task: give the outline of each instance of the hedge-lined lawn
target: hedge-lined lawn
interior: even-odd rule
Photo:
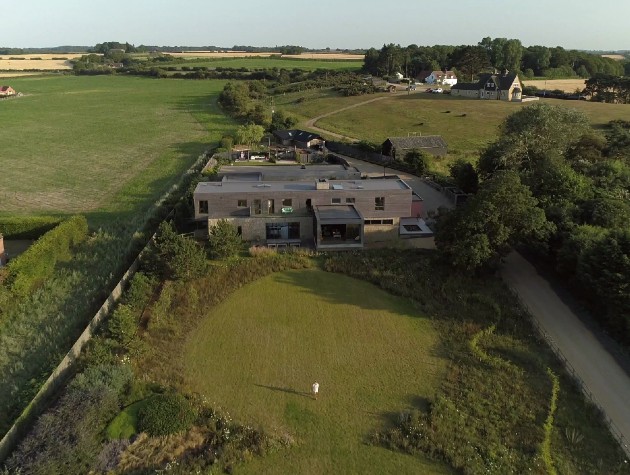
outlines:
[[[169,188],[211,142],[218,140],[222,133],[235,127],[232,121],[219,112],[215,100],[224,85],[223,81],[158,80],[145,78],[116,76],[78,77],[74,76],[19,77],[12,81],[12,87],[23,93],[22,97],[0,103],[4,141],[0,158],[0,197],[4,213],[66,213],[98,211],[134,213],[146,208]]]
[[[419,458],[404,455],[366,444],[367,437],[397,416],[401,408],[422,406],[425,399],[433,396],[443,377],[446,361],[439,356],[438,338],[430,320],[418,314],[409,301],[392,296],[367,283],[344,276],[325,273],[319,270],[303,270],[273,274],[244,287],[211,311],[183,348],[186,385],[192,390],[204,394],[210,403],[225,409],[240,421],[294,437],[297,446],[239,466],[238,473],[451,473],[447,468]],[[311,384],[316,380],[320,383],[320,398],[314,401],[309,394]]]

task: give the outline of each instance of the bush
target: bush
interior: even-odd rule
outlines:
[[[70,249],[87,238],[88,228],[86,219],[82,216],[75,216],[63,222],[40,238],[25,252],[11,261],[8,265],[8,275],[6,285],[15,296],[24,297],[53,273],[55,265],[59,260],[66,260],[70,258]]]
[[[138,415],[138,429],[152,436],[164,436],[188,430],[192,425],[196,417],[195,411],[189,401],[183,395],[176,393],[170,393],[168,394],[159,394],[151,397],[140,411]]]
[[[87,474],[101,450],[102,430],[104,426],[119,410],[122,392],[132,378],[131,368],[125,366],[103,365],[89,368],[73,380],[55,406],[40,417],[31,431],[7,461],[6,467],[13,472],[21,470],[25,473],[53,475]]]
[[[209,238],[209,244],[212,255],[217,258],[226,258],[231,257],[237,254],[241,246],[242,241],[235,228],[226,220],[220,220],[217,224],[210,229]]]
[[[155,250],[152,265],[166,277],[174,279],[189,279],[201,276],[207,268],[206,257],[202,248],[192,239],[178,234],[172,224],[164,220],[160,225],[155,240]]]
[[[133,308],[127,305],[121,304],[115,310],[110,317],[108,323],[108,331],[112,338],[124,346],[128,345],[134,338],[137,332],[139,321],[138,315]]]

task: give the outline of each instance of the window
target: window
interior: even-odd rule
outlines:
[[[256,215],[260,215],[262,212],[262,206],[261,201],[260,199],[257,199],[253,200],[252,210],[252,214]]]
[[[385,197],[375,197],[375,210],[379,210],[381,211],[385,210]]]
[[[383,225],[393,225],[394,223],[393,224],[393,219],[383,219],[382,222]]]
[[[247,207],[247,200],[241,199],[242,200],[238,200],[238,207]]]
[[[292,199],[283,199],[282,202],[282,206],[285,207],[292,207]]]
[[[349,204],[354,204],[355,202],[355,198],[346,198],[346,203]]]
[[[208,214],[208,201],[206,200],[200,200],[199,203],[199,214]]]
[[[242,236],[242,226],[238,226],[237,229],[237,234],[240,236]]]
[[[331,201],[332,204],[341,204],[341,198],[332,198]]]

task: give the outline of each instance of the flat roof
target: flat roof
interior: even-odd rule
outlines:
[[[357,220],[361,221],[363,220],[362,216],[354,206],[350,205],[319,205],[315,207],[318,220]]]
[[[288,191],[293,192],[298,191],[302,192],[311,191],[319,193],[337,191],[346,191],[350,190],[360,192],[360,190],[373,191],[412,190],[403,180],[396,178],[397,179],[333,180],[327,180],[330,185],[336,185],[335,189],[331,186],[329,189],[317,190],[316,185],[316,180],[300,181],[268,181],[252,182],[250,181],[200,182],[195,189],[195,193],[210,194],[241,193],[258,193],[268,191],[277,192]]]
[[[273,181],[296,181],[323,178],[332,178],[344,180],[359,178],[361,173],[356,167],[347,167],[337,164],[332,164],[328,165],[306,165],[304,169],[298,165],[279,165],[257,166],[225,166],[220,169],[219,174],[226,181],[242,181],[251,180],[250,176],[256,175],[262,181],[266,180]]]

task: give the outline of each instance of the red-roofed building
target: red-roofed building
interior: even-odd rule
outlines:
[[[16,95],[16,92],[12,87],[8,86],[0,86],[0,97],[6,97]]]

